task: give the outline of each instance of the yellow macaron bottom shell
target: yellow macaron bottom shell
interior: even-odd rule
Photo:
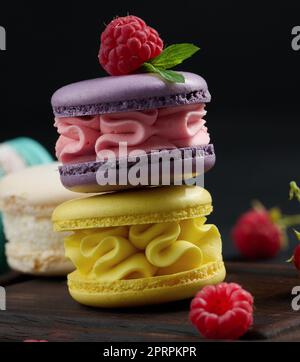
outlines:
[[[70,258],[77,270],[68,276],[68,283],[71,295],[82,304],[107,307],[127,306],[162,302],[187,298],[194,295],[197,290],[205,285],[219,282],[224,279],[225,271],[222,259],[222,246],[220,234],[216,226],[205,223],[206,217],[197,217],[186,220],[147,224],[77,230],[70,236],[65,239],[66,256]]]
[[[220,283],[225,279],[226,273],[223,261],[216,261],[191,270],[170,275],[157,276],[148,278],[122,280],[118,280],[114,282],[99,282],[95,280],[90,280],[81,275],[77,270],[68,275],[68,283],[69,291],[74,300],[82,304],[93,307],[110,308],[123,308],[151,305],[177,301],[193,297],[203,287]]]

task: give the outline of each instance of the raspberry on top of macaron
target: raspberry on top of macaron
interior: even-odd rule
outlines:
[[[198,47],[190,43],[174,44],[163,49],[164,44],[157,31],[146,24],[143,20],[136,16],[129,15],[125,17],[118,17],[111,21],[101,35],[101,44],[98,57],[101,65],[109,74],[113,76],[130,74],[134,72],[145,72],[156,73],[169,82],[184,83],[185,79],[182,74],[175,72],[169,69],[181,63],[186,59],[190,57],[198,51]]]
[[[135,16],[130,15],[125,17],[118,17],[109,24],[101,35],[101,46],[99,52],[99,61],[103,68],[111,75],[121,75],[128,74],[136,70],[145,62],[161,54],[163,47],[163,42],[156,30],[147,25],[143,20]]]

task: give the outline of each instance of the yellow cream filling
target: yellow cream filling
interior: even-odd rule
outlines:
[[[157,275],[169,275],[198,268],[211,262],[222,260],[222,248],[220,235],[216,226],[207,224],[205,216],[186,220],[152,224],[126,226],[79,230],[65,239],[66,256],[70,258],[79,273],[85,276],[103,282],[112,282],[117,280],[136,279],[150,277]]]

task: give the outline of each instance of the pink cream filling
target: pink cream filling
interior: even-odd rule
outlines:
[[[93,116],[65,118],[55,118],[55,125],[60,135],[56,145],[56,156],[63,164],[89,161],[93,161],[97,159],[97,154],[101,151],[102,156],[106,150],[113,151],[116,156],[127,156],[119,152],[119,142],[127,142],[127,152],[139,150],[146,151],[177,148],[209,144],[210,138],[203,118],[206,113],[204,104],[197,104],[195,105],[180,106],[144,111],[140,111],[108,114]]]

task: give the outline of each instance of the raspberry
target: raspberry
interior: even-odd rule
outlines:
[[[207,286],[202,289],[191,302],[190,313],[190,320],[204,337],[210,339],[236,339],[242,336],[249,328],[253,322],[253,298],[250,293],[246,291],[239,285],[235,283],[222,283],[216,286]]]
[[[270,216],[266,210],[258,210],[254,209],[247,212],[240,217],[237,222],[232,231],[232,237],[238,250],[239,250],[244,257],[252,259],[267,258],[272,258],[278,253],[281,248],[283,237],[282,232],[279,226],[273,222]]]
[[[293,260],[295,266],[299,271],[300,269],[300,245],[298,245],[295,249],[294,251]]]
[[[163,43],[156,30],[146,25],[143,20],[135,16],[128,16],[124,17],[119,17],[115,19],[109,24],[101,35],[101,44],[98,57],[101,65],[110,75],[122,75],[131,73],[136,70],[145,62],[159,55],[163,49]]]

